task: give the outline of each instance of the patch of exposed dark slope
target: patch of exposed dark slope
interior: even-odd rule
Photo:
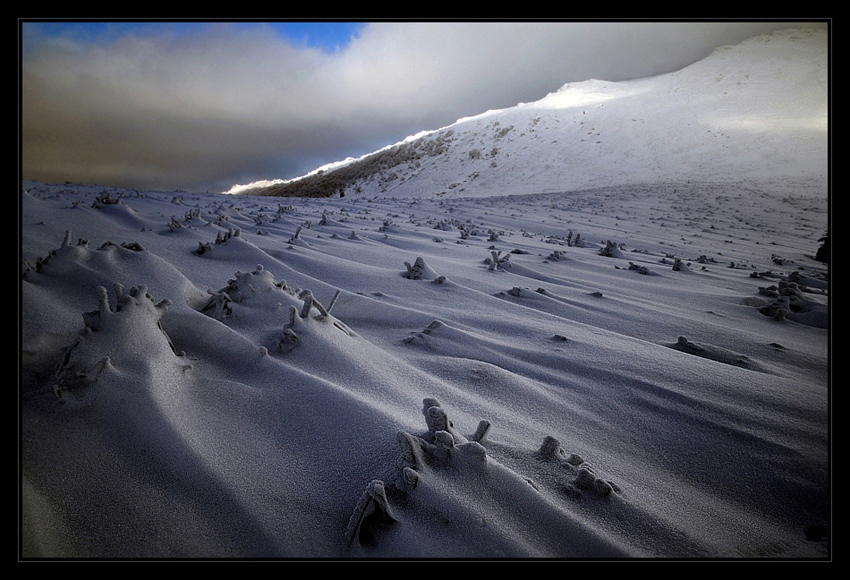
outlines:
[[[447,151],[454,131],[448,130],[386,148],[349,163],[331,169],[321,170],[303,177],[282,183],[245,190],[244,195],[284,197],[300,197],[321,198],[344,194],[349,189],[358,190],[358,183],[375,178],[381,183],[404,179],[392,169],[404,165],[413,169],[418,167],[422,159],[441,155]]]

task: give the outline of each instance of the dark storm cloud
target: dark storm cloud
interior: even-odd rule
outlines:
[[[247,27],[224,24],[193,27],[149,26],[132,34],[102,38],[81,35],[41,37],[33,23],[22,24],[22,177],[52,182],[65,180],[140,188],[224,191],[236,183],[297,176],[328,162],[366,153],[417,132],[447,125],[459,118],[538,99],[568,82],[593,78],[613,81],[640,78],[677,70],[708,55],[713,48],[794,25],[790,23],[646,23],[636,22],[546,23],[405,23],[369,23],[345,46],[331,52],[292,44],[268,26]]]

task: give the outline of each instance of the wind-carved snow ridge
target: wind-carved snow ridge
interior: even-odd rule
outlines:
[[[747,356],[715,345],[694,343],[683,336],[679,336],[676,343],[669,346],[675,350],[730,365],[761,372],[766,372],[760,365]]]
[[[615,99],[577,107],[525,106],[467,122],[417,143],[351,165],[347,174],[315,176],[316,189],[346,182],[346,194],[318,199],[149,191],[139,194],[77,183],[22,183],[20,313],[20,552],[23,559],[90,558],[466,558],[831,560],[831,357],[827,259],[818,255],[829,228],[828,101],[828,30],[768,36],[671,75],[607,85]],[[449,279],[442,285],[404,277],[417,256]],[[494,250],[511,255],[505,272],[482,263]],[[609,239],[627,258],[599,256]],[[564,92],[599,93],[602,82]],[[359,334],[351,336],[333,322],[337,316]]]
[[[67,257],[68,261],[73,261],[80,257],[80,252],[85,252],[89,250],[90,245],[88,239],[80,238],[74,244],[71,230],[66,230],[63,241],[59,249],[50,251],[46,257],[42,258],[40,257],[36,258],[34,263],[27,260],[22,261],[22,279],[29,280],[31,272],[42,273],[44,266],[48,264],[53,258],[61,255]],[[125,242],[117,245],[112,242],[107,241],[98,248],[98,250],[106,250],[119,247],[137,252],[141,252],[145,250],[143,246],[137,242]]]
[[[72,232],[67,229],[62,243],[59,250],[51,250],[45,258],[37,257],[34,263],[27,260],[22,260],[22,279],[26,280],[30,279],[30,272],[41,273],[44,266],[49,263],[52,257],[57,255],[58,252],[66,252],[65,248],[69,248],[73,246],[78,246],[84,249],[89,247],[89,242],[81,237],[76,244],[72,244]]]

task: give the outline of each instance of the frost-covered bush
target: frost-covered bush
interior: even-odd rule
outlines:
[[[278,338],[277,346],[279,353],[288,353],[298,346],[301,341],[299,334],[306,326],[312,322],[329,324],[349,336],[354,336],[353,332],[343,323],[331,316],[330,312],[338,299],[339,291],[336,292],[329,306],[325,308],[313,295],[310,290],[303,290],[297,294],[303,301],[300,309],[293,305],[289,310],[289,322],[284,328]],[[310,317],[313,310],[319,313],[314,317]]]
[[[60,401],[71,391],[96,384],[104,372],[125,371],[134,374],[149,372],[162,361],[178,356],[171,341],[159,322],[172,302],[164,298],[157,304],[144,286],[133,287],[126,293],[122,285],[115,284],[115,305],[110,304],[108,293],[105,287],[98,288],[98,309],[82,314],[84,326],[76,341],[67,351],[56,373],[57,381],[53,389]]]
[[[122,203],[123,192],[116,197],[113,197],[112,192],[104,191],[94,199],[91,207],[96,208],[108,205],[113,205],[117,204]]]
[[[199,219],[201,215],[200,208],[196,208],[185,213],[182,221],[175,216],[172,216],[168,225],[171,231],[176,231],[182,228],[192,228],[191,224],[192,220]],[[220,219],[223,216],[219,216]]]
[[[562,466],[565,472],[572,474],[573,479],[565,485],[576,494],[585,491],[590,491],[599,496],[607,496],[614,492],[620,493],[620,487],[608,480],[603,479],[597,476],[594,469],[578,454],[566,454],[557,439],[551,436],[546,436],[543,441],[537,453],[538,458],[547,462],[554,462]]]
[[[404,263],[406,267],[406,271],[401,274],[407,279],[416,280],[427,279],[434,280],[441,277],[430,267],[422,257],[417,257],[412,265],[408,262]]]
[[[349,545],[356,540],[360,545],[371,546],[376,542],[375,533],[378,529],[388,527],[396,521],[393,516],[387,496],[384,482],[380,480],[372,480],[361,495],[349,520],[346,532],[346,538]]]
[[[501,251],[491,250],[491,258],[486,258],[485,263],[490,271],[503,270],[511,267],[510,259],[510,254],[503,254]]]
[[[81,237],[74,245],[72,238],[72,232],[66,229],[64,238],[59,250],[50,251],[45,258],[38,257],[33,264],[27,260],[22,260],[22,279],[27,280],[29,272],[33,272],[40,273],[45,265],[51,260],[51,258],[64,248],[69,248],[73,246],[79,246],[86,249],[89,245],[89,242]]]
[[[808,297],[797,282],[788,279],[786,280],[779,280],[777,284],[759,288],[759,294],[774,299],[770,302],[759,306],[759,313],[779,321],[789,320],[810,326],[828,328],[828,306]]]
[[[638,272],[639,274],[646,275],[650,275],[653,273],[645,266],[636,264],[633,262],[629,262],[629,270]]]
[[[293,292],[287,285],[286,281],[276,281],[272,273],[258,264],[254,271],[248,273],[236,272],[235,277],[229,280],[225,287],[217,291],[207,290],[210,297],[200,310],[209,316],[222,320],[233,314],[233,304],[238,304],[249,298],[255,296],[262,291],[273,290],[282,292],[287,296],[292,296]]]
[[[404,503],[406,495],[413,493],[419,482],[421,471],[428,469],[440,469],[451,465],[463,469],[484,469],[488,463],[486,451],[482,444],[490,427],[490,421],[481,420],[473,436],[466,438],[460,433],[436,399],[424,398],[422,409],[428,431],[420,437],[403,431],[396,433],[401,452],[398,462],[399,471],[392,481],[371,480],[359,498],[347,525],[345,536],[347,546],[372,547],[381,533],[398,522],[391,499]]]
[[[238,229],[228,228],[227,232],[218,231],[214,244],[206,244],[199,242],[199,246],[196,250],[196,254],[203,255],[212,249],[214,245],[224,244],[225,243],[232,238],[240,238],[241,234],[241,230]]]
[[[619,258],[625,258],[621,246],[609,240],[608,239],[605,246],[600,251],[600,256]]]

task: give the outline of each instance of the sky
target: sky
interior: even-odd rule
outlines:
[[[330,162],[363,155],[419,132],[444,127],[464,117],[538,100],[567,83],[592,79],[617,81],[648,77],[678,70],[709,55],[714,48],[800,24],[788,21],[687,21],[376,21],[372,22],[170,21],[69,21],[19,20],[20,112],[20,177],[50,183],[74,182],[135,189],[227,192],[235,184],[297,177]]]

